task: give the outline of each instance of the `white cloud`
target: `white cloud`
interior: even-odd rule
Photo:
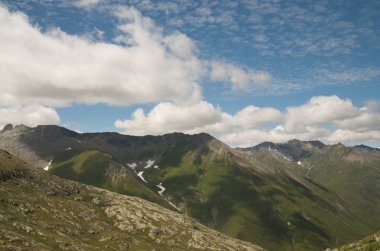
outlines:
[[[375,141],[379,139],[380,130],[379,115],[376,105],[372,102],[361,108],[354,106],[350,99],[343,100],[336,96],[315,96],[303,105],[288,108],[283,112],[271,107],[257,107],[250,105],[233,114],[224,112],[205,101],[196,104],[179,106],[171,103],[160,103],[147,114],[141,109],[136,110],[130,119],[116,121],[115,126],[128,134],[142,135],[149,134],[160,134],[178,131],[192,134],[203,132],[209,133],[230,145],[248,147],[265,141],[284,142],[292,139],[309,140],[322,140],[326,142],[334,142]]]
[[[271,80],[271,76],[269,73],[261,71],[247,70],[243,69],[232,64],[215,61],[210,63],[211,70],[210,75],[211,80],[224,82],[228,82],[232,84],[233,89],[238,90],[245,90],[249,89],[253,85],[263,85],[267,83]]]
[[[295,132],[304,130],[306,126],[318,125],[335,121],[352,118],[358,116],[360,112],[358,108],[354,107],[351,101],[347,99],[343,100],[336,96],[317,96],[311,98],[310,101],[303,105],[296,107],[291,107],[287,108],[287,113],[285,114],[284,125],[285,130],[291,132]]]
[[[364,110],[365,111],[362,110],[360,115],[357,116],[357,117],[346,119],[340,121],[336,121],[335,123],[338,128],[352,130],[359,132],[363,132],[371,130],[379,130],[380,128],[380,114],[376,114],[370,113]]]
[[[181,58],[191,58],[193,55],[193,53],[196,49],[194,42],[185,35],[181,33],[177,32],[176,32],[171,35],[165,37],[165,42],[172,53]]]
[[[57,113],[54,109],[48,107],[37,105],[28,106],[1,108],[0,106],[0,128],[9,123],[16,124],[24,124],[28,126],[34,126],[44,124],[58,124],[60,121],[59,115]]]
[[[203,127],[205,125],[217,123],[221,118],[221,114],[218,108],[204,101],[198,102],[200,103],[189,105],[176,105],[172,103],[161,103],[156,106],[146,115],[142,109],[138,109],[132,114],[132,118],[128,120],[118,120],[115,122],[115,126],[124,130],[126,134],[141,135],[152,134],[157,135],[174,132],[194,130],[199,127]]]
[[[329,131],[327,129],[316,127],[307,127],[304,132],[300,132],[288,133],[283,130],[282,126],[278,126],[272,129],[254,130],[240,131],[234,132],[221,136],[220,139],[225,142],[233,146],[248,147],[267,141],[276,142],[284,142],[288,141],[292,139],[306,140],[325,139],[329,135]]]
[[[91,7],[98,4],[99,2],[100,4],[100,0],[76,0],[74,4],[75,6],[80,7]]]
[[[273,108],[267,107],[261,108],[251,105],[244,108],[240,111],[235,114],[232,119],[233,122],[232,122],[235,126],[239,126],[245,129],[257,128],[258,127],[264,124],[279,121],[282,116],[281,112],[278,110]]]
[[[380,141],[380,131],[378,130],[369,131],[363,132],[359,132],[348,130],[339,129],[335,131],[328,137],[328,141],[335,143],[340,142],[354,142],[373,141]]]
[[[165,37],[151,20],[142,16],[138,11],[130,8],[125,8],[117,14],[120,19],[119,34],[120,45],[102,42],[95,42],[82,37],[67,34],[59,29],[55,29],[45,33],[30,24],[27,17],[21,13],[11,13],[5,8],[0,6],[0,76],[1,82],[0,105],[17,105],[38,104],[50,106],[65,106],[74,102],[87,104],[102,103],[117,105],[165,101],[199,100],[201,96],[200,88],[197,82],[202,72],[201,62],[192,54],[194,47],[190,40],[185,35],[177,33]]]
[[[243,69],[231,64],[215,61],[210,62],[201,60],[196,56],[197,50],[195,42],[184,34],[177,32],[165,35],[160,27],[157,27],[151,19],[144,16],[134,8],[122,7],[111,9],[119,20],[118,33],[113,43],[95,41],[89,33],[79,36],[67,34],[59,29],[54,29],[44,32],[30,23],[27,16],[19,12],[10,12],[4,7],[0,5],[0,65],[1,69],[0,74],[1,83],[0,106],[38,104],[54,107],[67,106],[74,103],[82,103],[89,104],[104,103],[112,105],[126,105],[140,103],[172,102],[177,103],[195,103],[200,101],[202,97],[199,81],[209,74],[213,80],[231,83],[233,89],[241,90],[256,85],[263,85],[271,79],[271,75],[265,72]]]

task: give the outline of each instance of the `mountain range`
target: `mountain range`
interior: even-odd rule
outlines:
[[[188,135],[180,133],[174,133],[161,136],[129,136],[116,133],[79,133],[57,126],[39,126],[32,128],[21,125],[14,127],[8,124],[0,134],[0,148],[30,164],[33,171],[43,173],[44,168],[48,179],[59,177],[125,195],[138,197],[167,208],[162,210],[170,210],[193,218],[200,223],[235,238],[257,244],[269,250],[323,250],[330,247],[337,247],[364,237],[380,229],[380,220],[377,216],[380,211],[380,150],[363,146],[347,147],[341,144],[326,145],[318,141],[302,141],[294,140],[281,144],[267,142],[248,148],[232,148],[207,134]]]

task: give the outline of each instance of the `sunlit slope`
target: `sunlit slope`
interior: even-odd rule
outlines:
[[[362,208],[358,205],[363,202],[368,204],[367,198],[356,205],[334,186],[324,182],[337,180],[330,170],[321,170],[319,176],[326,172],[328,177],[322,180],[314,179],[317,163],[324,163],[337,154],[323,150],[328,147],[317,141],[310,142],[292,141],[289,145],[268,143],[252,149],[233,149],[207,134],[188,135],[176,133],[159,136],[148,136],[138,137],[122,135],[115,133],[91,133],[81,134],[56,126],[40,126],[35,128],[18,127],[0,134],[0,145],[16,153],[23,159],[44,167],[52,160],[50,171],[62,177],[101,187],[121,193],[142,197],[154,202],[167,206],[171,203],[184,213],[215,229],[240,239],[257,243],[271,250],[323,250],[324,248],[337,246],[359,239],[375,231],[378,222],[366,207]],[[348,183],[348,178],[341,174],[342,191]],[[357,153],[365,159],[368,152]],[[377,187],[368,185],[368,189]]]
[[[86,184],[92,185],[122,194],[136,196],[157,203],[166,207],[171,208],[171,206],[154,191],[144,185],[142,181],[138,179],[137,175],[130,169],[117,163],[112,159],[111,155],[102,153],[95,150],[89,150],[81,152],[70,149],[65,151],[58,153],[52,162],[49,171],[50,173],[66,179],[77,181]]]
[[[151,250],[155,249],[166,250],[263,250],[255,245],[228,237],[220,233],[200,225],[190,218],[139,198],[126,196],[52,176],[42,170],[37,170],[12,156],[6,152],[0,150],[0,250]]]
[[[210,226],[232,236],[257,243],[271,250],[319,250],[337,244],[346,242],[366,233],[369,229],[358,219],[352,213],[348,205],[334,193],[308,180],[281,169],[266,169],[265,165],[259,166],[260,162],[248,163],[238,154],[220,142],[215,141],[210,144],[201,146],[195,150],[181,152],[182,159],[170,155],[162,157],[161,164],[165,164],[165,168],[148,170],[147,179],[152,183],[161,183],[166,189],[164,194],[178,205],[183,211]]]
[[[347,147],[341,144],[331,145],[324,145],[319,142],[305,142],[294,140],[284,144],[265,143],[253,148],[245,150],[251,153],[251,157],[259,160],[263,163],[279,169],[290,171],[298,176],[307,178],[311,181],[326,188],[340,196],[360,220],[366,224],[371,231],[366,234],[380,229],[380,219],[372,217],[380,214],[380,150],[364,146]]]

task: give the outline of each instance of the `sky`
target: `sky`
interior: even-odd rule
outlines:
[[[181,1],[125,0],[0,0],[0,128],[8,123],[35,126],[41,124],[56,124],[80,132],[114,131],[130,135],[158,135],[174,132],[194,133],[207,132],[231,146],[249,147],[265,141],[284,142],[295,138],[302,140],[320,140],[331,145],[340,142],[350,145],[363,144],[380,148],[380,0],[340,0],[329,1],[289,0],[216,0]]]

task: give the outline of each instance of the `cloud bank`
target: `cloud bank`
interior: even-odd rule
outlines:
[[[16,124],[24,124],[28,126],[35,126],[43,124],[59,124],[60,120],[59,116],[55,110],[51,108],[38,105],[29,105],[31,106],[17,107],[0,108],[0,128],[3,128],[7,123]]]
[[[230,83],[233,89],[242,89],[251,82],[255,84],[264,84],[270,77],[269,73],[250,70],[243,70],[236,66],[216,61],[211,63],[197,58],[197,49],[194,41],[181,32],[175,32],[164,35],[162,29],[156,26],[152,20],[144,16],[134,8],[124,7],[110,10],[119,21],[113,43],[92,40],[87,36],[70,35],[56,28],[43,32],[36,26],[31,24],[27,16],[19,12],[10,12],[4,7],[0,5],[0,68],[1,88],[0,105],[24,105],[37,104],[55,107],[67,106],[75,103],[92,104],[103,103],[111,105],[124,105],[170,101],[175,103],[188,102],[199,102],[203,96],[199,82],[203,78],[210,75],[213,80]],[[97,1],[80,1],[81,4],[95,4]]]
[[[192,41],[183,34],[174,33],[164,36],[151,20],[142,16],[138,11],[130,8],[125,8],[115,13],[120,20],[118,31],[117,44],[92,41],[84,37],[70,35],[58,29],[54,29],[44,33],[37,27],[31,25],[27,17],[21,13],[10,13],[5,7],[0,7],[0,65],[1,69],[0,74],[1,84],[0,105],[19,105],[38,104],[52,106],[66,106],[75,102],[88,104],[103,103],[114,105],[123,105],[164,101],[200,100],[201,94],[198,80],[202,74],[201,61],[195,56]]]
[[[142,109],[137,109],[130,119],[116,121],[115,126],[127,134],[140,135],[151,134],[155,135],[180,131],[188,133],[194,133],[207,132],[233,146],[251,146],[265,141],[284,142],[295,138],[302,140],[313,140],[317,139],[332,143],[343,142],[380,141],[380,114],[377,109],[378,105],[373,102],[367,103],[364,107],[358,108],[348,99],[342,99],[336,96],[314,96],[307,103],[294,107],[288,107],[284,112],[271,107],[262,107],[248,106],[234,114],[225,113],[219,108],[204,101],[195,105],[179,107],[169,103],[163,103],[159,104],[146,114]]]
[[[202,100],[202,93],[199,80],[206,76],[216,81],[231,83],[232,89],[243,89],[247,86],[257,83],[262,84],[270,78],[270,74],[243,69],[233,65],[217,61],[210,62],[201,60],[197,57],[197,49],[194,41],[181,32],[174,32],[164,35],[161,28],[134,8],[121,7],[109,9],[118,20],[117,33],[113,42],[94,41],[90,36],[70,35],[56,28],[43,32],[38,26],[32,25],[27,16],[20,12],[11,12],[0,4],[0,76],[1,82],[0,91],[0,108],[24,110],[28,107],[43,107],[50,109],[67,106],[78,103],[91,105],[101,103],[111,105],[124,105],[161,102],[153,112],[171,108],[175,112],[175,105],[186,110],[185,106],[192,104],[194,109],[207,107]],[[74,3],[79,7],[87,7],[95,5],[100,1],[88,0],[81,0]],[[37,119],[33,123],[20,117],[17,121],[30,125],[37,123]],[[38,123],[49,123],[44,113]],[[50,123],[57,123],[57,117],[51,117]]]

